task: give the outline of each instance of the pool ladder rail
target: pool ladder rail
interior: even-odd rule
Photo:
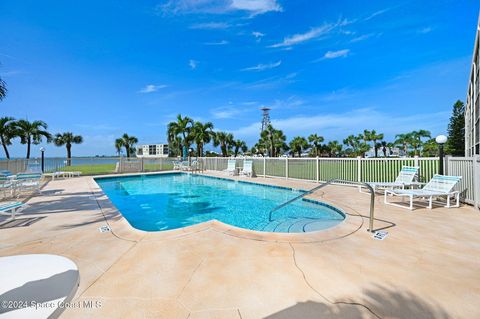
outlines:
[[[374,222],[374,213],[375,193],[372,187],[368,183],[362,182],[350,181],[339,179],[332,179],[303,193],[281,204],[270,210],[269,215],[269,220],[270,222],[274,221],[272,214],[282,208],[304,197],[313,193],[318,190],[327,186],[334,183],[341,186],[345,186],[356,185],[365,187],[369,190],[370,194],[369,224],[368,232],[374,232],[373,226]]]

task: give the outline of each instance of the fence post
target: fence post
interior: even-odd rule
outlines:
[[[444,158],[444,173],[445,175],[449,175],[449,171],[450,171],[449,167],[451,155],[446,155]]]
[[[319,158],[320,157],[316,156],[316,181],[318,184],[319,180]]]
[[[423,180],[422,175],[422,171],[420,167],[419,158],[416,154],[414,157],[414,166],[419,168],[418,171],[418,173],[416,178],[418,182],[424,181]]]
[[[214,167],[214,171],[217,171],[218,163],[218,157],[215,157]]]
[[[474,207],[478,209],[480,209],[480,155],[474,155],[472,159],[473,161],[473,185],[474,189],[473,193],[474,199]]]
[[[266,178],[266,158],[264,155],[263,160],[263,177]]]
[[[288,157],[285,157],[285,179],[288,179]]]
[[[357,181],[360,182],[361,182],[361,166],[362,158],[363,157],[357,156]]]

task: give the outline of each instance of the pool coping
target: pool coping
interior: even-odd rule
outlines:
[[[89,181],[89,187],[111,231],[117,237],[133,241],[142,240],[167,239],[174,238],[207,230],[213,230],[231,236],[252,240],[300,243],[321,242],[333,240],[346,237],[356,232],[363,227],[364,220],[362,215],[353,208],[337,202],[331,199],[327,200],[333,204],[323,202],[323,191],[321,195],[322,201],[309,198],[304,198],[308,201],[312,201],[332,206],[339,211],[342,211],[345,216],[344,220],[335,226],[322,230],[303,233],[292,233],[266,232],[253,230],[242,228],[225,223],[218,220],[212,220],[205,222],[176,229],[160,231],[144,231],[136,228],[131,225],[111,201],[94,179],[105,179],[121,177],[132,177],[142,175],[185,174],[192,174],[187,172],[169,171],[162,172],[132,173],[118,175],[114,177],[107,175],[90,176]],[[307,191],[299,189],[271,184],[269,182],[275,183],[275,178],[266,178],[263,183],[252,181],[238,180],[234,178],[213,176],[206,173],[199,174],[197,175],[207,177],[260,185],[265,186],[301,191]]]

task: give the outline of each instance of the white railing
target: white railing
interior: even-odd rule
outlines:
[[[360,182],[390,182],[394,181],[402,166],[406,165],[419,167],[418,181],[427,183],[439,169],[439,157],[388,158],[288,158],[284,157],[276,158],[243,157],[236,159],[237,168],[242,168],[244,159],[253,160],[253,170],[257,176],[325,182],[332,179],[339,179]],[[474,205],[478,208],[480,204],[480,157],[463,158],[447,157],[445,159],[445,174],[462,176],[462,182],[455,188],[462,192],[461,196],[464,202]],[[212,170],[221,171],[226,169],[228,160],[233,158],[217,157],[202,158],[205,170]]]
[[[394,180],[403,165],[416,166],[420,167],[418,181],[423,182],[429,181],[434,174],[438,173],[439,158],[423,158],[419,157],[409,158],[272,158],[253,157],[246,158],[236,158],[236,164],[238,168],[242,168],[244,159],[253,160],[253,170],[257,176],[304,180],[318,182],[325,182],[332,179],[339,179],[360,182],[389,182]],[[136,158],[114,157],[76,157],[71,159],[61,158],[46,158],[44,162],[44,172],[67,171],[81,171],[83,175],[95,175],[134,172],[150,172],[172,170],[174,161],[178,158]],[[456,188],[460,192],[464,202],[480,207],[480,156],[471,157],[445,157],[445,174],[462,176],[462,180]],[[14,173],[41,169],[41,158],[27,159],[0,160],[0,170],[8,170]],[[202,169],[217,171],[226,170],[229,158],[221,157],[201,157],[200,161]]]

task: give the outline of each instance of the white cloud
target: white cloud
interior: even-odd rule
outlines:
[[[149,84],[140,90],[139,89],[139,93],[150,93],[158,91],[160,89],[167,87],[167,85],[159,85]]]
[[[369,34],[367,34],[361,35],[350,40],[350,42],[354,43],[357,42],[363,41],[368,39],[372,37],[375,34],[371,33]]]
[[[240,10],[244,10],[250,12],[255,15],[264,13],[269,12],[278,12],[282,11],[282,7],[278,4],[276,0],[233,0],[231,4],[231,8]]]
[[[256,31],[255,31],[251,33],[253,34],[252,35],[256,38],[257,42],[260,42],[261,40],[265,35],[264,33]]]
[[[291,36],[285,37],[283,41],[279,43],[269,46],[275,48],[286,47],[290,47],[319,37],[327,34],[334,29],[336,25],[332,24],[326,24],[320,27],[312,28],[309,32],[299,34],[295,34]]]
[[[282,63],[281,60],[274,63],[264,64],[259,64],[255,66],[242,69],[242,71],[262,71],[270,69],[279,67],[281,64]]]
[[[202,29],[206,30],[225,29],[226,29],[232,26],[231,25],[227,23],[223,22],[208,22],[204,23],[200,23],[194,24],[190,26],[190,29]]]
[[[207,42],[203,43],[206,45],[213,46],[218,46],[225,45],[229,44],[229,42],[225,40],[220,40],[222,41],[214,42]]]
[[[417,31],[418,33],[422,34],[426,34],[431,32],[432,30],[433,32],[433,28],[431,27],[425,27]]]
[[[193,70],[195,70],[197,68],[198,62],[192,59],[190,59],[188,65],[189,63],[189,67]]]
[[[334,51],[330,51],[326,52],[323,58],[326,59],[332,59],[341,57],[345,57],[349,54],[350,50],[348,49],[344,49],[342,50]]]
[[[281,5],[275,0],[169,0],[164,3],[156,6],[155,11],[161,14],[189,14],[194,13],[223,14],[238,11],[245,11],[253,16],[269,12],[278,12],[282,11]]]
[[[388,8],[380,10],[379,10],[371,14],[364,19],[366,21],[370,20],[376,17],[385,13],[391,9],[392,8]]]
[[[227,107],[222,107],[216,108],[210,111],[210,112],[215,119],[228,119],[236,117],[240,112],[240,110],[239,109],[232,106],[225,106]]]
[[[283,76],[275,76],[263,79],[250,83],[243,84],[242,83],[241,88],[246,89],[269,89],[278,88],[296,82],[296,78],[298,74],[298,73],[294,72]]]

